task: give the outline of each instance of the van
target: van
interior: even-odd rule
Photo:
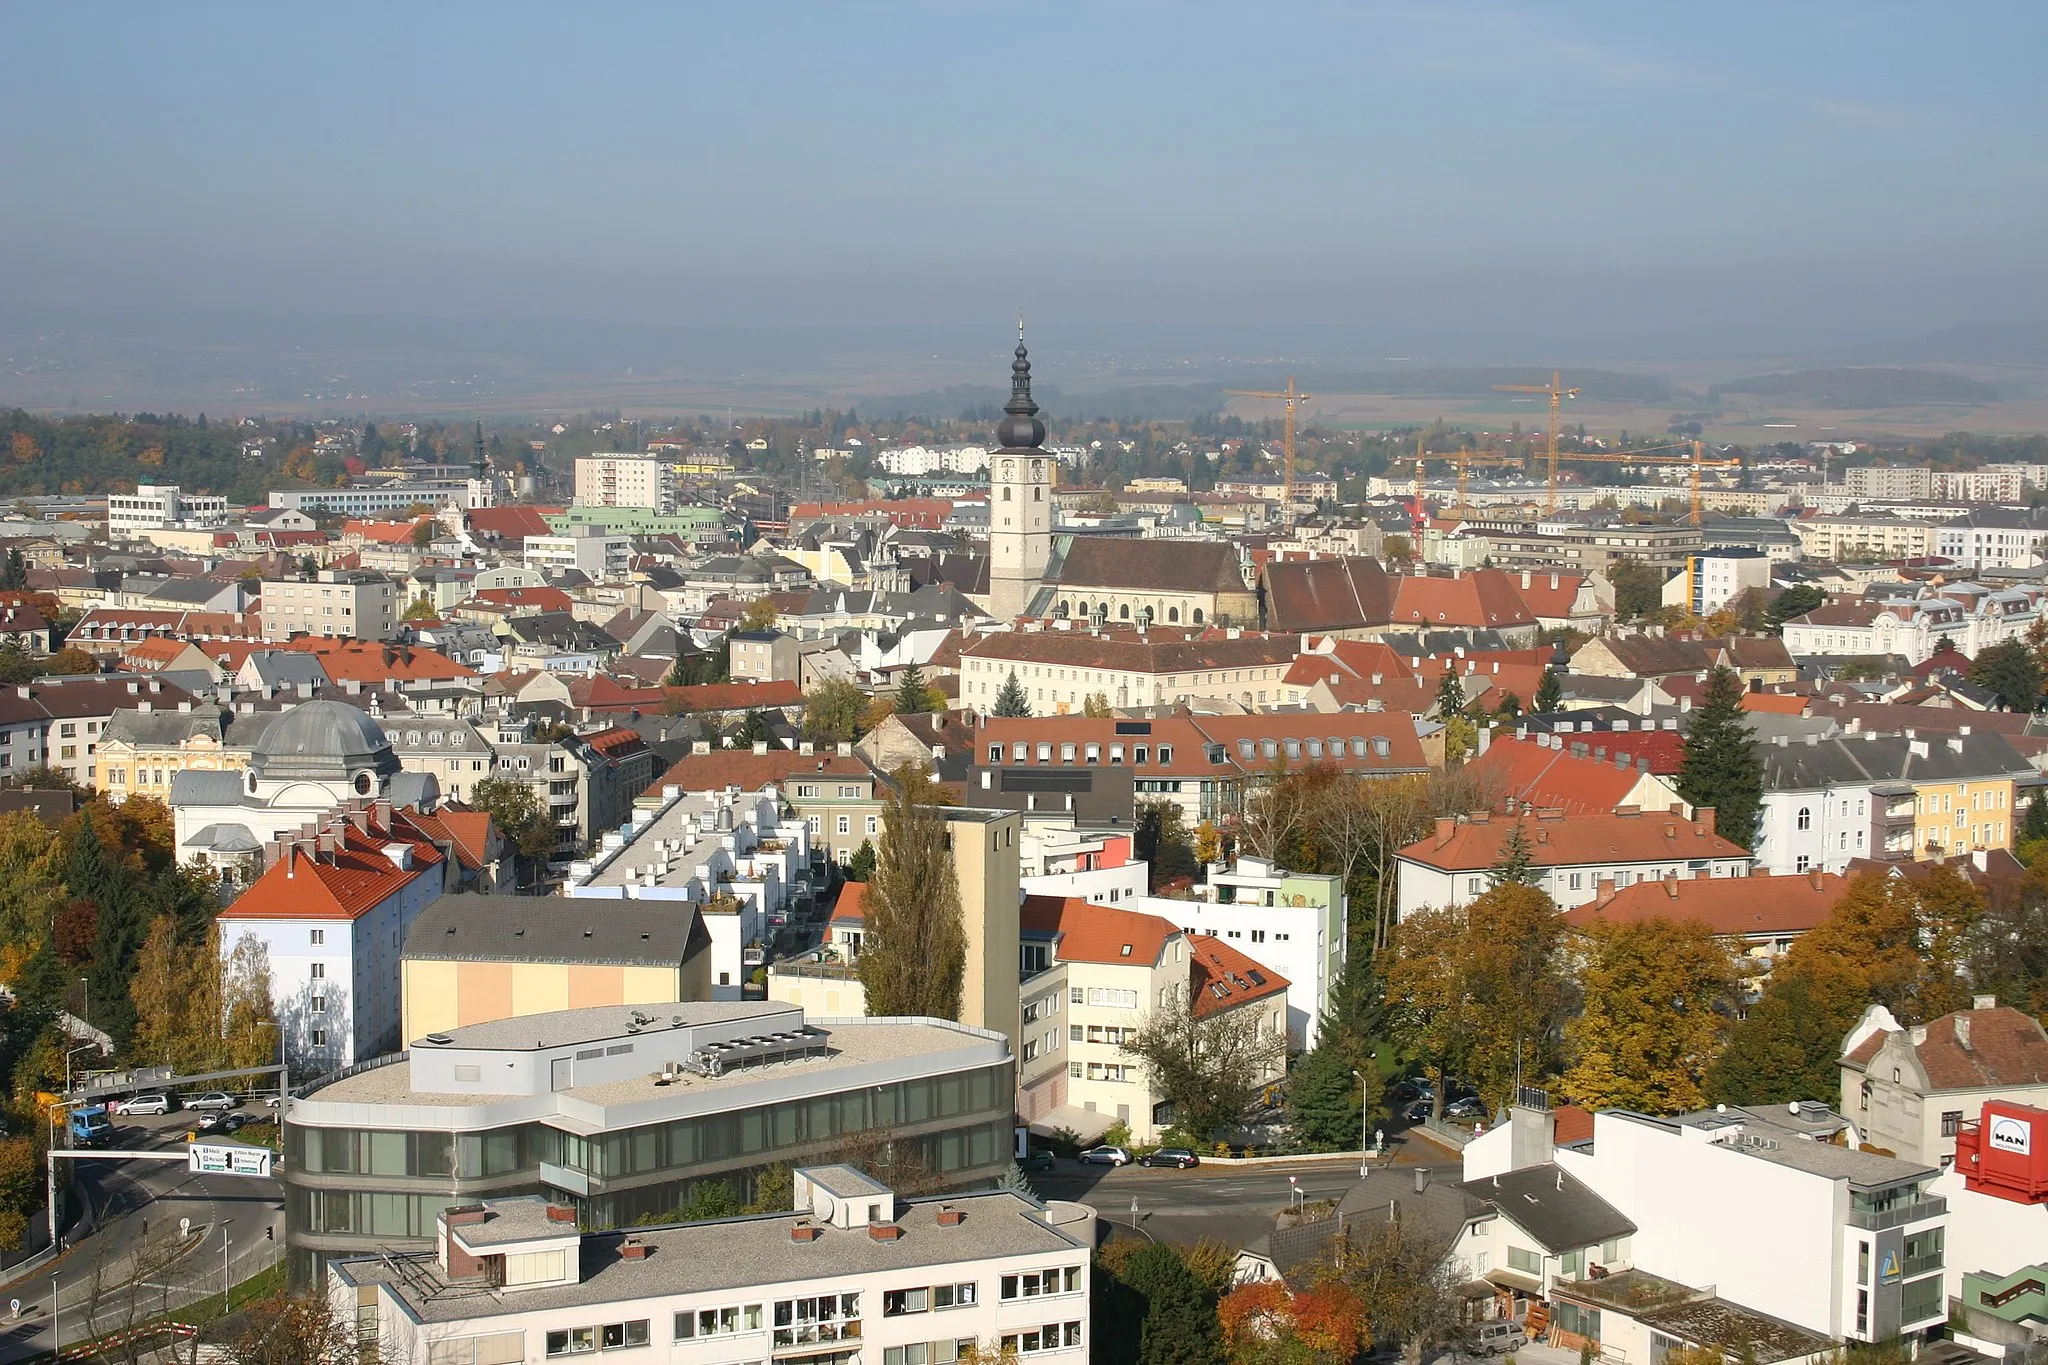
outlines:
[[[1489,1355],[1510,1353],[1527,1346],[1528,1338],[1521,1324],[1511,1320],[1500,1320],[1481,1323],[1474,1333],[1473,1346],[1478,1352]]]

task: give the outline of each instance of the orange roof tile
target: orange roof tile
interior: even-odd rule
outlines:
[[[1485,753],[1467,763],[1466,770],[1485,790],[1497,787],[1496,798],[1510,797],[1541,807],[1555,807],[1574,814],[1609,813],[1626,799],[1642,776],[1633,765],[1618,768],[1612,760],[1576,757],[1568,750],[1550,748],[1533,740],[1506,738],[1494,741]],[[1628,752],[1618,735],[1600,737],[1617,741],[1613,752],[1620,756]]]
[[[1529,857],[1536,866],[1552,866],[1720,858],[1749,858],[1748,852],[1714,832],[1709,821],[1690,822],[1663,811],[1634,814],[1585,814],[1566,819],[1562,815],[1480,818],[1458,824],[1440,819],[1438,832],[1399,850],[1397,857],[1442,870],[1477,871],[1495,866],[1511,830],[1521,824]]]
[[[337,637],[298,636],[275,647],[318,654],[330,679],[338,685],[352,679],[362,682],[442,680],[477,677],[476,671],[423,647],[387,644]]]
[[[791,751],[770,749],[765,755],[742,750],[720,750],[681,757],[662,775],[661,785],[678,787],[687,792],[699,792],[737,786],[743,791],[754,791],[770,783],[782,784],[801,778],[874,779],[875,774],[860,757],[830,754],[807,757]]]
[[[355,919],[368,912],[441,863],[441,855],[429,842],[362,835],[351,828],[333,853],[307,855],[296,844],[220,914],[223,920],[262,919]],[[400,868],[383,850],[390,843],[410,845],[412,867]]]
[[[1056,955],[1059,961],[1157,966],[1168,940],[1180,934],[1180,930],[1159,916],[1113,908],[1074,898],[1027,896],[1020,910],[1020,927],[1042,934],[1050,933],[1057,938]]]
[[[662,688],[664,694],[675,701],[684,713],[704,711],[729,711],[800,705],[803,701],[803,692],[795,680],[759,683],[732,683]]]
[[[858,882],[848,882],[843,885],[830,916],[829,922],[835,924],[864,924],[867,884]]]
[[[1220,1013],[1247,1003],[1285,993],[1291,982],[1212,934],[1198,934],[1189,939],[1191,955],[1190,995],[1193,1015],[1198,1018]]]
[[[1796,875],[1642,881],[1617,891],[1607,903],[1589,902],[1565,912],[1565,922],[1582,929],[1598,922],[1635,923],[1658,919],[1699,922],[1722,936],[1779,936],[1804,933],[1824,921],[1845,893],[1847,878],[1816,872]]]

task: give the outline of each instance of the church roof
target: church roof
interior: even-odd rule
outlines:
[[[1218,541],[1136,540],[1076,536],[1067,547],[1056,578],[1062,589],[1096,588],[1124,592],[1247,593],[1235,545]]]
[[[364,767],[387,775],[397,773],[400,765],[380,724],[362,710],[339,702],[314,700],[302,703],[282,715],[251,746],[251,767],[261,779],[345,780]]]

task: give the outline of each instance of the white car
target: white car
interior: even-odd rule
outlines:
[[[224,1092],[215,1091],[203,1094],[188,1100],[186,1107],[198,1112],[229,1112],[239,1107],[240,1101],[235,1097]]]
[[[1120,1146],[1102,1145],[1079,1152],[1077,1159],[1084,1164],[1106,1164],[1116,1168],[1133,1161],[1129,1150]]]
[[[133,1096],[126,1099],[112,1101],[107,1106],[110,1112],[125,1115],[165,1115],[171,1111],[170,1099],[166,1094],[157,1093]]]

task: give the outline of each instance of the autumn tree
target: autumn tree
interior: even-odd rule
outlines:
[[[1087,696],[1083,702],[1083,716],[1100,719],[1112,716],[1113,711],[1106,694],[1098,692]]]
[[[223,1355],[235,1365],[320,1365],[359,1359],[353,1323],[336,1310],[334,1300],[325,1292],[313,1291],[296,1295],[281,1295],[249,1306],[241,1312],[246,1325],[224,1346]]]
[[[511,842],[521,861],[531,864],[542,862],[556,847],[558,835],[552,819],[531,785],[510,777],[492,777],[476,783],[471,789],[470,805],[488,813],[506,839]]]
[[[1461,1075],[1475,1083],[1491,1108],[1508,1100],[1518,1077],[1534,1082],[1554,1072],[1558,1051],[1558,1030],[1570,1003],[1562,923],[1550,898],[1534,887],[1504,882],[1464,905],[1423,911],[1403,922],[1397,942],[1398,956],[1389,977],[1390,999],[1401,1007],[1405,1039],[1437,1078],[1436,1102],[1440,1108],[1449,1075]]]
[[[861,717],[869,702],[869,696],[849,679],[829,678],[816,683],[806,695],[802,731],[805,738],[815,742],[849,742],[859,738]]]
[[[1741,703],[1742,688],[1739,676],[1732,670],[1719,665],[1709,674],[1701,704],[1692,711],[1690,723],[1682,743],[1680,770],[1677,785],[1680,796],[1694,807],[1711,807],[1715,813],[1715,833],[1747,850],[1755,847],[1762,808],[1763,764]]]
[[[956,872],[948,841],[947,822],[937,808],[927,775],[906,765],[891,775],[895,791],[882,813],[882,835],[877,845],[875,870],[866,890],[864,939],[857,965],[870,1016],[924,1016],[959,1019],[964,981],[966,940]]]
[[[226,962],[222,983],[222,1036],[225,1063],[231,1067],[252,1067],[276,1060],[279,1022],[273,996],[272,976],[267,945],[252,933],[244,933],[234,944]]]
[[[1657,919],[1630,922],[1597,920],[1579,937],[1581,1009],[1564,1029],[1566,1065],[1560,1088],[1575,1103],[1590,1110],[1623,1108],[1651,1115],[1694,1110],[1705,1101],[1705,1079],[1723,1037],[1734,981],[1728,952],[1708,927],[1696,921]]]
[[[1434,1353],[1429,1349],[1455,1338],[1463,1324],[1463,1303],[1447,1245],[1428,1220],[1361,1217],[1350,1222],[1330,1253],[1328,1275],[1353,1295],[1361,1323],[1378,1339],[1401,1339],[1420,1349],[1423,1360]]]
[[[1176,987],[1165,1003],[1152,1010],[1122,1046],[1123,1053],[1144,1063],[1152,1092],[1173,1107],[1173,1124],[1200,1141],[1246,1122],[1255,1111],[1263,1088],[1282,1073],[1286,1061],[1287,1033],[1264,1030],[1262,1008],[1238,1008],[1212,1012],[1205,1004],[1209,997]]]
[[[763,631],[774,627],[779,617],[779,612],[768,596],[764,595],[749,602],[742,615],[736,629],[747,633]]]
[[[79,676],[99,673],[99,662],[92,654],[75,647],[68,647],[47,658],[42,671],[47,675]]]
[[[1221,1299],[1217,1311],[1225,1349],[1234,1365],[1349,1365],[1359,1349],[1364,1321],[1363,1307],[1355,1294],[1339,1280],[1327,1279],[1297,1293],[1280,1280],[1255,1281],[1239,1286]]]

